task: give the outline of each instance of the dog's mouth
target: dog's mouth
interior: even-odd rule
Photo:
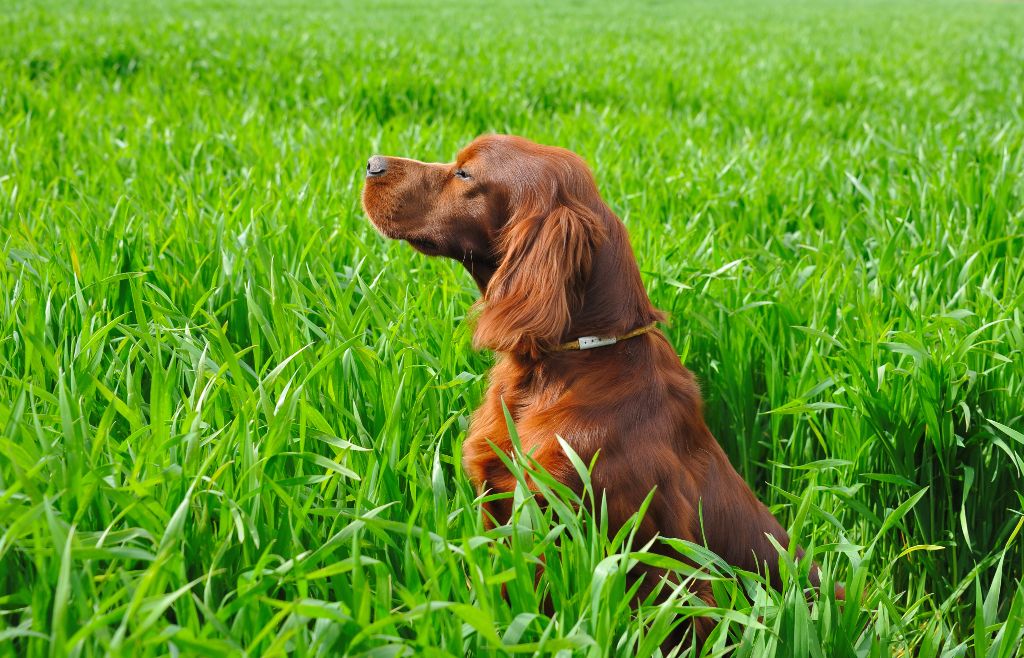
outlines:
[[[367,212],[367,216],[374,227],[383,237],[394,240],[401,240],[406,242],[416,250],[429,256],[443,255],[444,250],[440,244],[432,239],[408,235],[389,218],[385,219]]]

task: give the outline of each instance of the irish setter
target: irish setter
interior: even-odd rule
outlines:
[[[731,564],[750,571],[767,570],[774,585],[779,588],[778,555],[768,537],[787,547],[788,534],[744,482],[704,423],[700,389],[665,336],[651,326],[664,318],[647,297],[624,225],[602,199],[586,163],[574,153],[513,136],[486,135],[461,150],[454,163],[426,163],[399,157],[372,156],[368,161],[362,205],[376,228],[388,238],[404,240],[421,253],[460,260],[483,293],[473,343],[498,353],[484,404],[474,413],[463,450],[465,470],[479,491],[510,492],[516,483],[488,442],[509,453],[512,449],[501,402],[511,411],[523,448],[561,482],[580,490],[579,477],[554,437],[561,436],[587,464],[600,451],[591,476],[596,495],[606,494],[608,523],[613,533],[634,513],[653,489],[653,499],[636,536],[643,543],[659,534],[704,544]],[[509,497],[484,503],[487,524],[508,522],[512,502]],[[697,580],[691,588],[702,600],[715,605],[708,582]],[[700,640],[714,627],[710,619],[698,619],[694,628]],[[817,586],[816,567],[810,577]]]

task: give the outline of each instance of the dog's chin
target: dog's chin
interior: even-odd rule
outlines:
[[[391,220],[380,215],[376,216],[367,210],[367,216],[375,230],[383,237],[393,240],[404,240],[406,237],[399,227]]]
[[[417,251],[428,256],[439,256],[444,254],[445,252],[442,246],[431,240],[419,238],[405,237],[404,240]]]
[[[417,251],[429,256],[445,255],[446,251],[442,245],[433,239],[419,236],[411,235],[395,222],[390,214],[370,211],[369,204],[364,204],[364,210],[370,222],[383,237],[393,240],[405,241]]]

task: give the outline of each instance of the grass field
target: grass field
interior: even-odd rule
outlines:
[[[1024,627],[1024,258],[1024,5],[996,2],[839,4],[746,2],[677,4],[400,2],[294,3],[12,2],[0,6],[0,502],[0,656],[315,655],[654,655],[672,623],[703,611],[684,601],[630,610],[623,576],[630,559],[649,560],[642,548],[611,541],[587,512],[525,500],[513,526],[484,532],[474,494],[459,465],[461,440],[493,357],[471,351],[468,312],[477,291],[455,263],[427,259],[374,233],[358,205],[365,158],[374,151],[444,161],[482,131],[512,132],[575,150],[590,162],[606,199],[629,227],[648,291],[673,320],[666,331],[704,388],[709,425],[753,488],[825,568],[864,601],[805,603],[793,570],[781,595],[724,566],[714,569],[722,622],[707,654],[739,642],[738,656],[1017,656]],[[549,565],[535,592],[532,575],[541,554]]]

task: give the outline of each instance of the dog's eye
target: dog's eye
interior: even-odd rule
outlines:
[[[459,168],[454,173],[455,177],[466,180],[471,178],[470,174],[463,169]]]

